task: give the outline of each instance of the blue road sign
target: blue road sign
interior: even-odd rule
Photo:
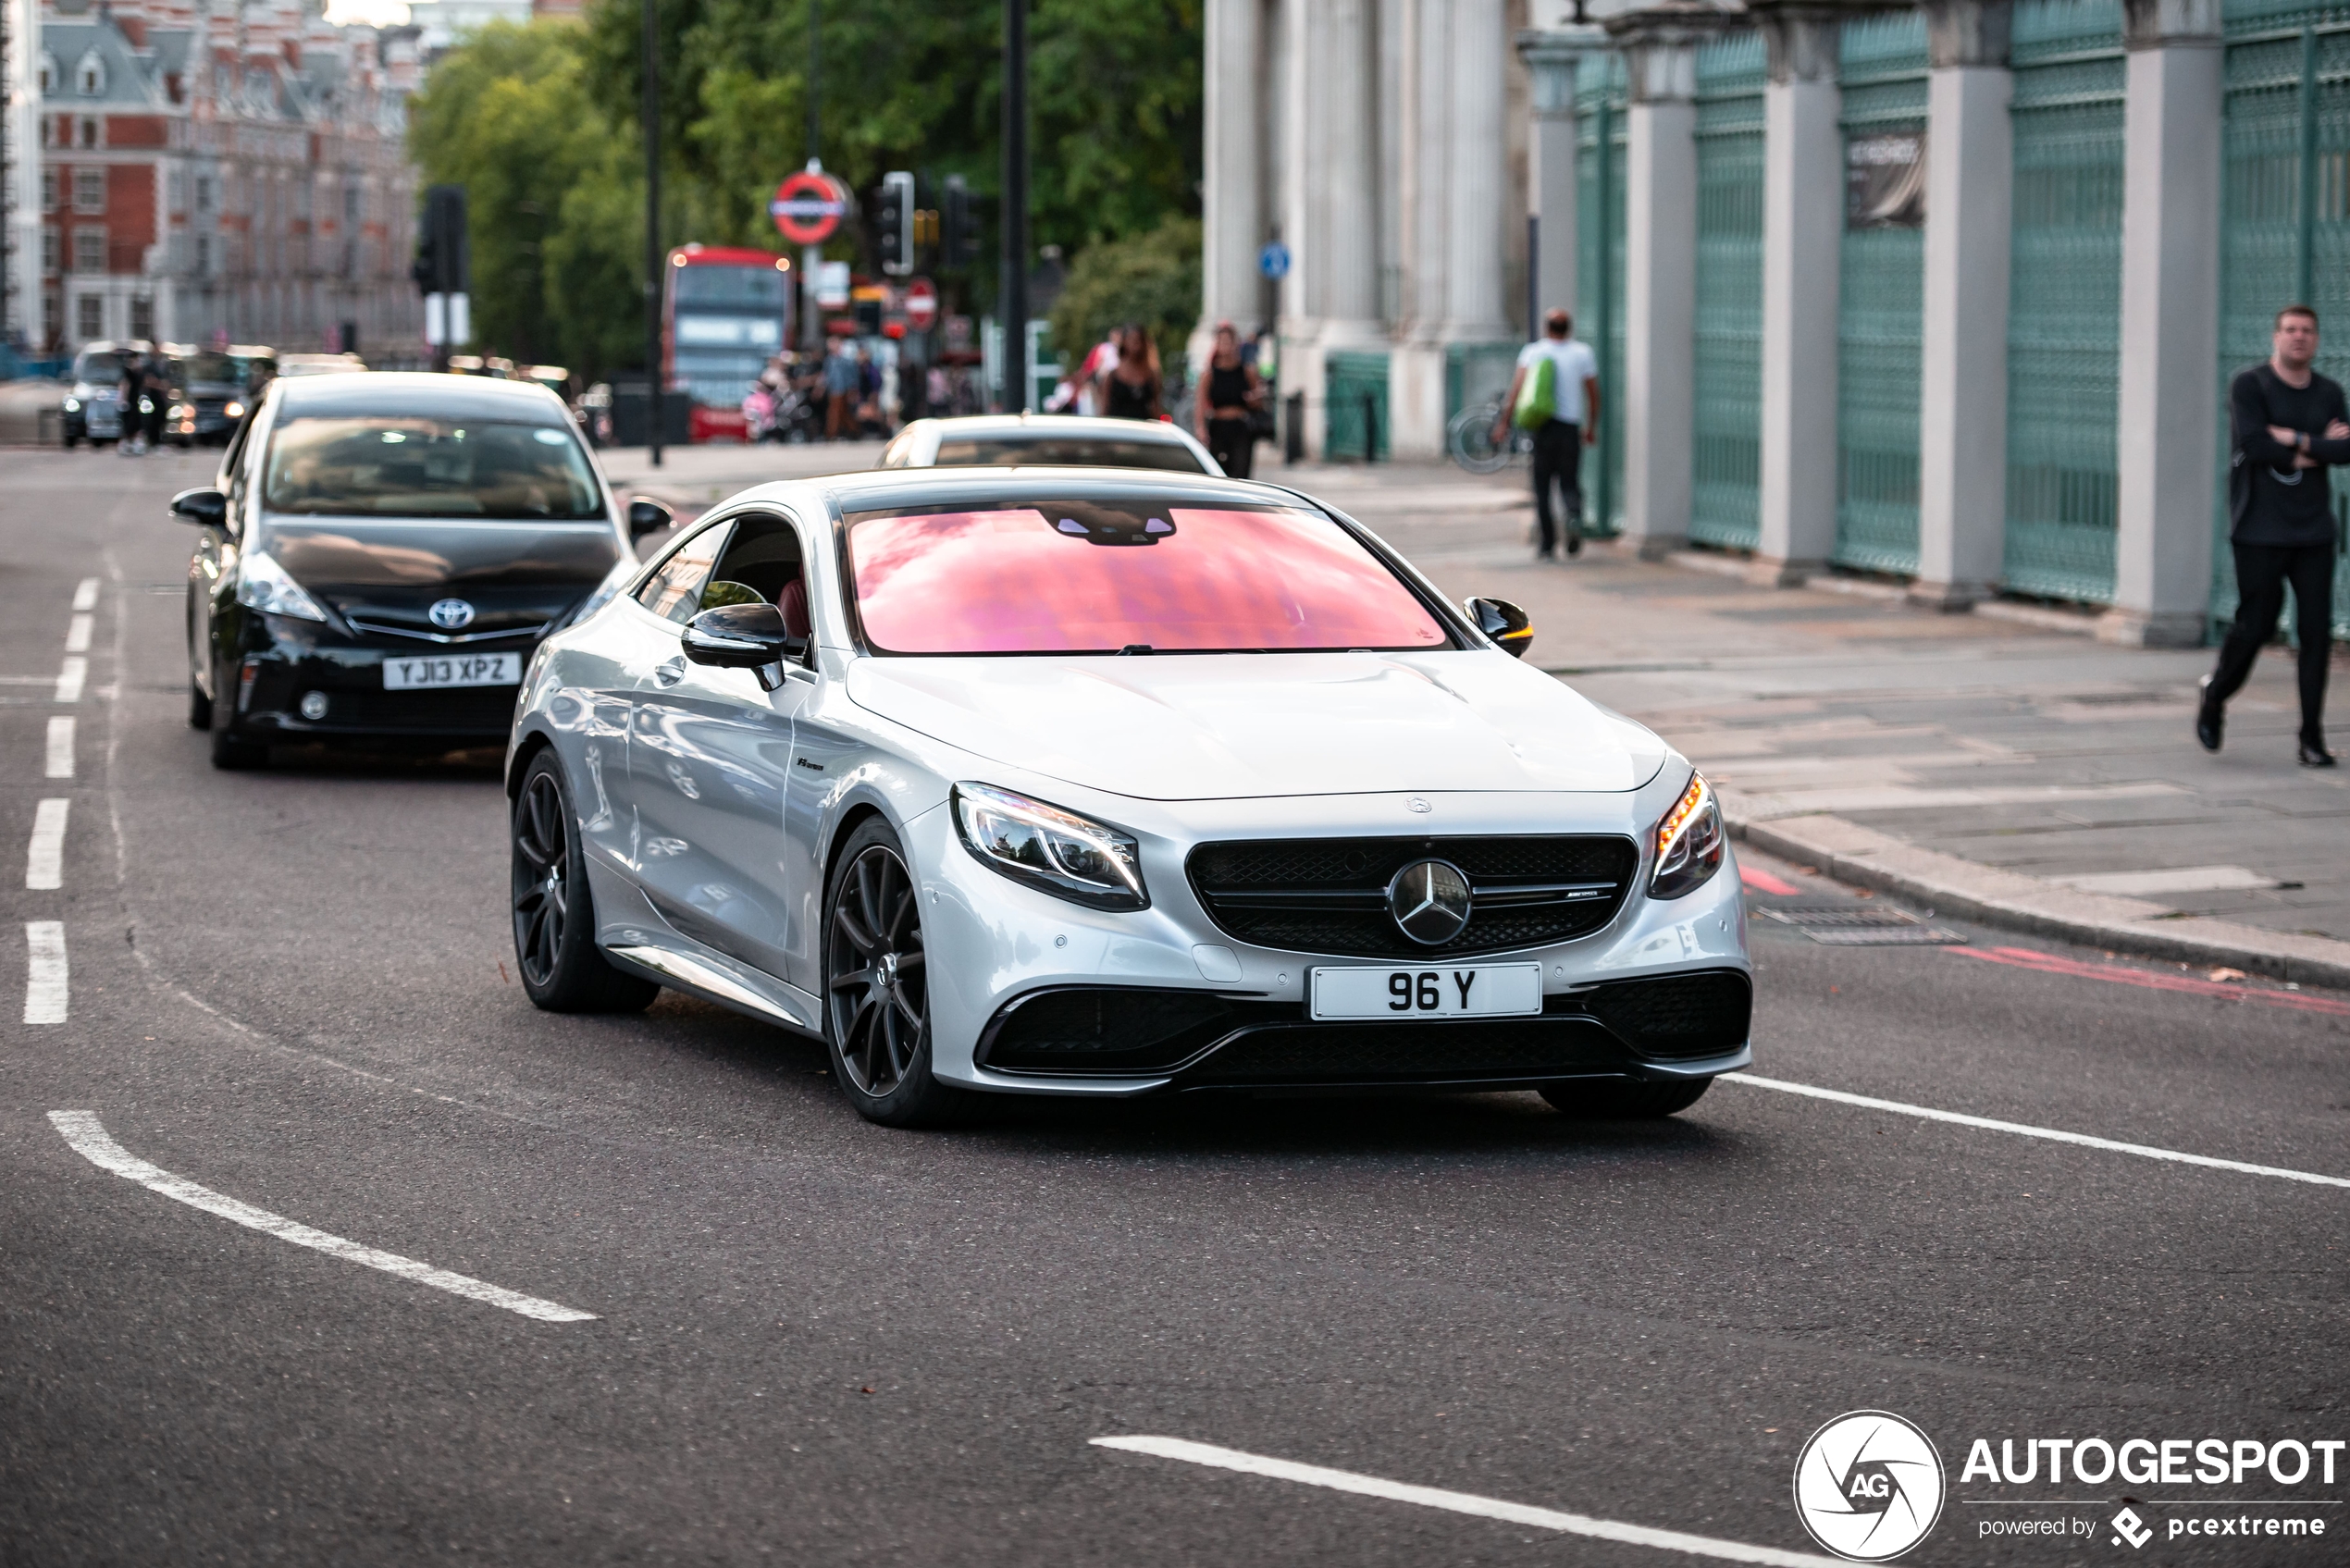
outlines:
[[[1285,276],[1290,269],[1292,258],[1289,249],[1280,240],[1268,242],[1259,252],[1258,262],[1260,271],[1267,278],[1278,280]]]

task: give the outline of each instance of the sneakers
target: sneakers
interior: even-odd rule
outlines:
[[[2224,705],[2214,701],[2210,695],[2211,676],[2206,675],[2200,683],[2202,690],[2195,724],[2195,735],[2200,744],[2208,752],[2216,753],[2221,749],[2224,722]]]

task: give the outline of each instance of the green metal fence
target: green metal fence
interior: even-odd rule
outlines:
[[[1600,440],[1583,482],[1590,533],[1602,537],[1619,533],[1623,525],[1623,460],[1626,79],[1621,57],[1612,52],[1582,56],[1577,75],[1578,182],[1577,335],[1591,345],[1598,360],[1602,405]]]
[[[2224,10],[2225,71],[2221,254],[2220,359],[2218,376],[2220,486],[2215,500],[2215,573],[2209,609],[2215,632],[2233,616],[2237,596],[2227,539],[2225,391],[2233,374],[2268,357],[2273,314],[2285,302],[2309,302],[2328,329],[2317,368],[2337,380],[2350,382],[2350,9],[2264,0],[2231,0]],[[2337,557],[2334,636],[2350,639],[2350,558]],[[2350,498],[2339,474],[2334,480],[2337,540],[2349,525]]]
[[[1838,374],[1839,475],[1836,562],[1860,568],[1914,574],[1918,569],[1918,481],[1923,251],[1922,228],[1901,226],[1858,228],[1848,225],[1841,241]],[[1858,139],[1924,133],[1928,61],[1923,17],[1914,10],[1867,17],[1844,23],[1840,43],[1842,119],[1848,144]]]
[[[1718,546],[1752,549],[1759,541],[1759,486],[1765,57],[1762,35],[1748,31],[1715,39],[1699,49],[1696,141],[1698,180],[1691,538]]]
[[[2117,474],[2116,457],[2126,76],[2120,0],[2023,0],[2013,11],[2013,172],[2004,580],[2010,589],[2059,599],[2109,604],[2114,594]]]
[[[1389,416],[1389,355],[1382,350],[1333,350],[1326,355],[1324,455],[1332,460],[1384,461],[1389,454],[1391,426]]]

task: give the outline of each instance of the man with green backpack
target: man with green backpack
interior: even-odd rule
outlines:
[[[1537,559],[1554,559],[1557,534],[1551,509],[1551,490],[1554,481],[1563,493],[1567,553],[1574,555],[1581,550],[1583,505],[1579,484],[1581,447],[1596,443],[1601,402],[1595,359],[1589,346],[1570,337],[1571,316],[1563,309],[1552,309],[1545,317],[1546,336],[1523,348],[1493,435],[1497,442],[1505,438],[1505,424],[1531,433],[1533,439],[1533,481],[1540,542]]]

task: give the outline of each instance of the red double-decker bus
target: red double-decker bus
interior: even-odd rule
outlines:
[[[664,283],[663,365],[667,388],[688,398],[690,441],[744,440],[748,429],[741,404],[770,359],[789,341],[792,296],[789,259],[762,250],[688,243],[670,253]]]

